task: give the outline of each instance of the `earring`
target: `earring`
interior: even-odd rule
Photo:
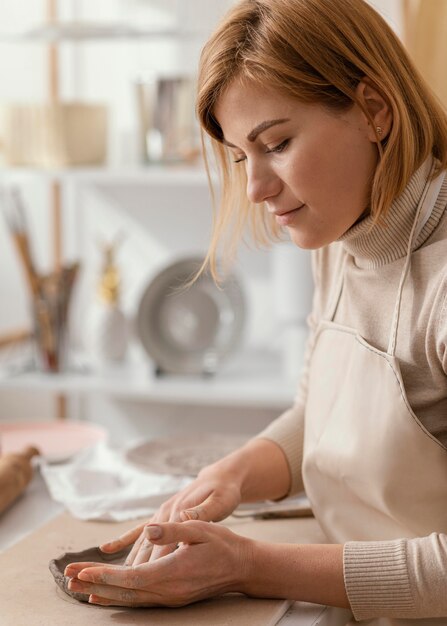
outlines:
[[[379,126],[376,127],[376,132],[380,135],[384,134],[383,133],[383,129]]]

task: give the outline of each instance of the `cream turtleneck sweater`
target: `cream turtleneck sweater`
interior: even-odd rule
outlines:
[[[291,495],[304,489],[301,472],[308,363],[313,344],[313,333],[327,306],[331,288],[340,269],[343,256],[348,253],[343,290],[333,321],[357,329],[367,342],[382,350],[387,351],[398,284],[405,259],[407,245],[417,209],[432,163],[431,157],[414,174],[403,194],[393,202],[384,226],[372,225],[372,217],[368,216],[353,226],[336,242],[312,253],[315,289],[312,312],[308,319],[310,331],[304,366],[294,406],[283,414],[258,436],[275,441],[283,450],[290,466],[292,478]],[[396,351],[409,402],[413,410],[430,433],[447,448],[447,184],[446,178],[431,216],[417,239],[408,277],[404,288]],[[420,618],[447,615],[447,597],[444,580],[447,569],[447,535],[434,533],[427,537],[369,542],[347,542],[344,551],[344,569],[346,589],[356,620],[378,617]],[[390,607],[390,590],[396,600]]]

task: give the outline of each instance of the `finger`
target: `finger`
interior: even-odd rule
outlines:
[[[134,567],[141,564],[146,563],[149,561],[153,548],[153,544],[151,543],[149,533],[147,525],[143,532],[144,538],[140,545],[139,549],[134,558],[132,564]]]
[[[181,521],[201,520],[208,521],[206,518],[206,514],[202,506],[198,506],[193,508],[187,509],[180,513],[180,517]]]
[[[74,562],[76,563],[71,563],[67,565],[64,571],[64,575],[68,577],[77,577],[77,574],[84,569],[90,567],[96,567],[99,565],[98,562]]]
[[[152,552],[153,545],[149,546],[146,545],[143,550],[143,541],[149,537],[145,532],[147,524],[143,526],[142,531],[131,550],[126,559],[124,563],[125,566],[133,566],[137,564],[135,560],[138,554],[140,560],[138,564],[152,560],[150,551]],[[176,511],[171,512],[171,518],[165,517],[168,511],[160,511],[162,517],[156,520],[157,522],[166,521],[180,521],[179,515]],[[143,551],[147,556],[146,560],[143,559]]]
[[[93,594],[91,594],[88,601],[89,603],[98,605],[103,606],[117,606],[133,608],[140,607],[147,607],[156,606],[155,604],[145,603],[138,604],[134,604],[122,601],[119,602]]]
[[[68,589],[73,592],[99,596],[106,599],[121,603],[124,602],[131,606],[137,605],[135,604],[148,602],[148,592],[135,589],[131,589],[93,583],[84,582],[77,579],[71,579],[68,584]]]
[[[83,563],[74,563],[70,564],[65,568],[64,575],[68,577],[77,577],[80,571],[90,568],[97,567],[102,564],[97,563],[99,562],[85,562]],[[110,564],[103,564],[103,568],[114,569],[121,567],[122,566]]]
[[[150,558],[150,562],[155,561],[175,551],[178,546],[178,542],[172,542],[174,543],[163,545],[154,545],[152,542],[152,552]],[[177,512],[172,515],[171,519],[166,520],[166,524],[169,520],[169,523],[177,523],[182,521],[180,513]],[[147,527],[160,524],[163,520],[156,520],[156,522],[149,524]],[[151,540],[149,533],[148,535],[148,539]]]
[[[150,558],[150,562],[156,561],[156,560],[161,558],[173,552],[177,549],[178,545],[177,543],[172,543],[165,545],[153,545],[152,549],[152,553]]]
[[[209,524],[204,522],[196,521],[188,521],[181,523],[173,523],[153,524],[147,525],[147,531],[151,542],[160,545],[176,544],[181,542],[189,544],[202,543],[207,539]]]
[[[129,554],[124,564],[127,566],[135,566],[147,562],[153,561],[175,550],[175,544],[167,548],[160,549],[153,546],[147,533],[146,529],[149,524],[146,524],[145,528]],[[169,519],[165,517],[161,511],[162,517],[157,517],[155,521],[158,523],[170,521],[171,522],[180,522],[180,514],[175,510],[171,510]],[[154,555],[154,548],[156,548],[156,551]]]
[[[127,566],[132,566],[135,558],[138,553],[143,541],[143,537],[141,534],[140,536],[134,544],[126,559],[125,560],[124,565]]]
[[[77,581],[94,583],[102,585],[107,585],[132,589],[139,589],[144,583],[141,573],[137,569],[121,566],[115,566],[113,567],[101,565],[96,567],[90,567],[86,568],[80,572],[77,577]]]
[[[146,524],[142,524],[137,527],[130,530],[125,533],[116,539],[102,544],[99,546],[102,551],[112,553],[116,552],[122,549],[135,542],[140,535],[145,525]]]
[[[228,503],[226,499],[220,497],[213,492],[197,506],[188,508],[181,512],[180,517],[181,521],[193,520],[212,521],[220,521],[228,517]]]
[[[114,605],[114,601],[94,594],[90,594],[88,602],[92,604],[95,604],[103,606],[112,606]],[[119,606],[125,606],[130,607],[132,606],[128,603],[121,602]]]

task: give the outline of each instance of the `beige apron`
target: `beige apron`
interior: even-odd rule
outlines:
[[[333,321],[343,286],[343,268],[326,314],[319,325],[310,364],[304,443],[303,476],[305,488],[316,518],[330,541],[340,544],[351,540],[372,541],[425,536],[433,532],[447,533],[447,451],[425,428],[410,407],[405,391],[398,360],[395,355],[403,286],[408,273],[413,245],[430,215],[445,176],[444,172],[433,181],[427,182],[411,232],[407,255],[397,291],[397,297],[388,350],[384,352],[367,343],[354,329],[345,327]],[[429,620],[378,619],[361,622],[367,624],[447,624],[447,619]]]

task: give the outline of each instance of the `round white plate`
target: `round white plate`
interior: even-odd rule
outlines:
[[[245,302],[242,287],[234,275],[227,278],[219,288],[208,274],[203,275],[187,289],[185,285],[194,275],[201,266],[203,259],[196,257],[190,257],[171,264],[158,273],[145,289],[140,302],[137,319],[137,329],[143,347],[161,372],[187,374],[201,374],[214,373],[223,359],[240,345],[245,319]]]

